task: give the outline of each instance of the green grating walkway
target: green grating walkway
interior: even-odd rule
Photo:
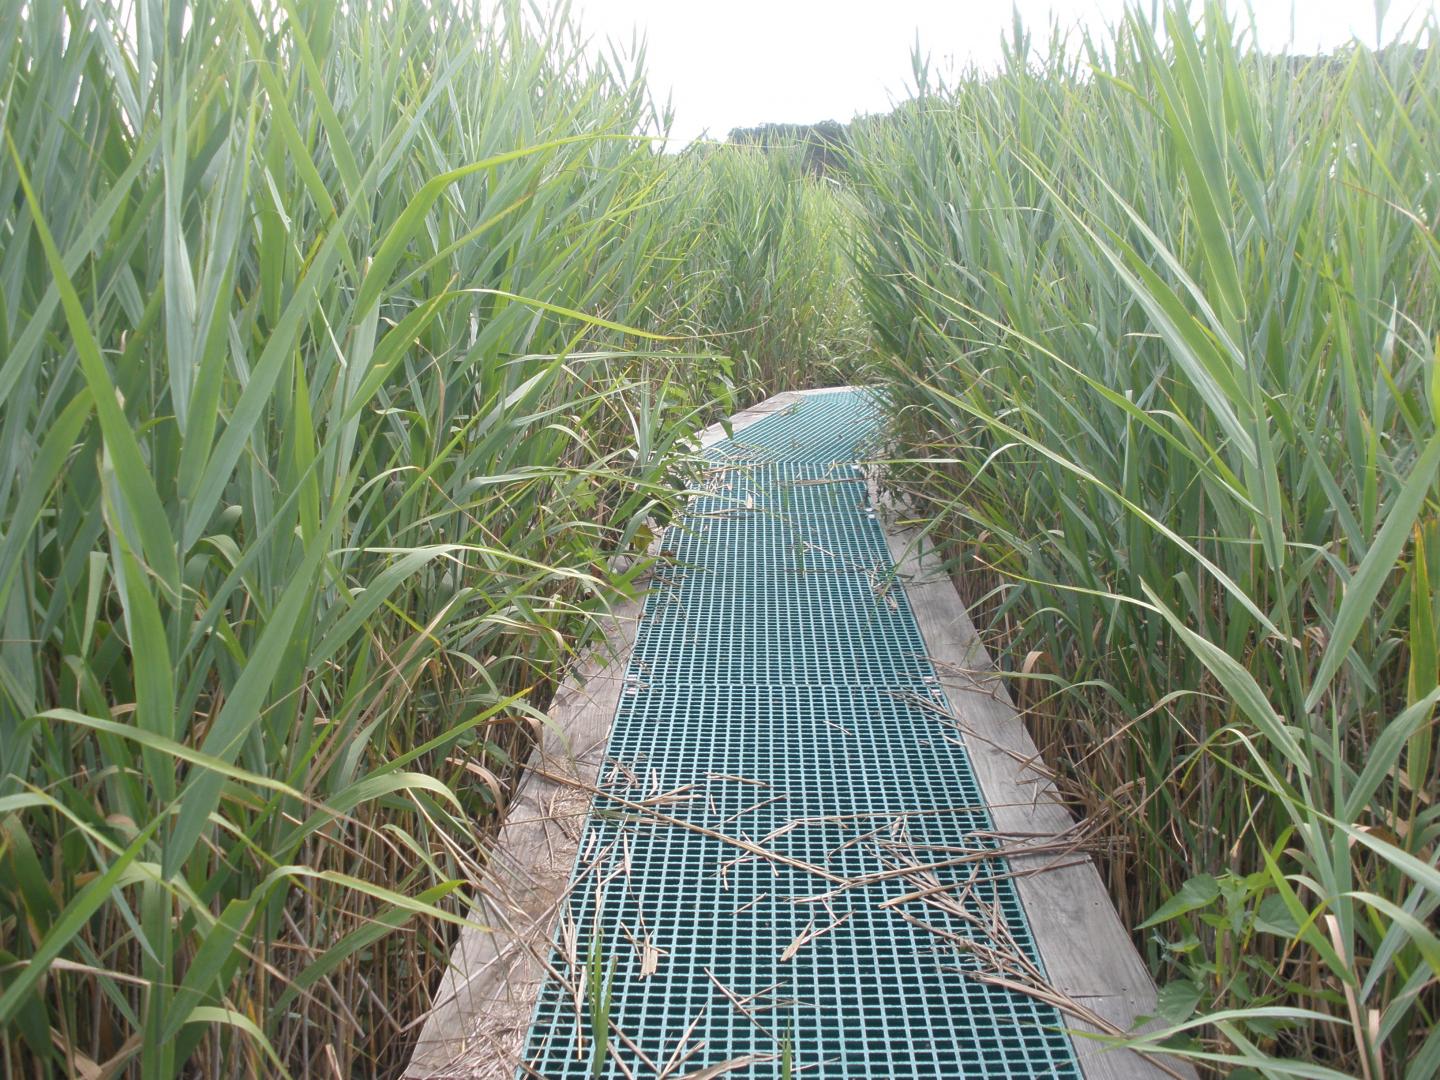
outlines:
[[[809,395],[714,447],[706,490],[663,538],[667,562],[648,594],[595,799],[583,835],[551,962],[555,973],[540,990],[521,1077],[782,1076],[840,1078],[1079,1077],[1074,1053],[1055,1009],[974,977],[985,949],[1037,954],[1004,860],[994,855],[991,820],[874,513],[856,461],[873,445],[880,419],[861,391]],[[608,1053],[596,1071],[596,1003],[609,1012]]]

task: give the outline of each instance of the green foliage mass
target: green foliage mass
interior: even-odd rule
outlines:
[[[858,279],[881,349],[878,375],[896,415],[900,484],[947,550],[1012,671],[1014,689],[1075,807],[1111,837],[1104,869],[1130,926],[1155,913],[1145,942],[1159,971],[1176,981],[1163,1000],[1174,1034],[1216,1067],[1264,1067],[1266,1075],[1430,1078],[1440,1072],[1435,911],[1440,899],[1435,718],[1440,549],[1437,328],[1440,324],[1440,66],[1433,20],[1380,52],[1358,46],[1309,62],[1260,54],[1218,6],[1198,20],[1172,6],[1157,24],[1133,13],[1107,34],[1035,43],[1018,26],[999,74],[942,83],[918,66],[919,93],[891,116],[852,128],[852,186],[863,206]]]

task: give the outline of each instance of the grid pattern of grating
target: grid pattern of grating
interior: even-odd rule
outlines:
[[[787,1053],[794,1075],[830,1078],[1079,1077],[1060,1015],[1034,998],[975,979],[976,952],[954,947],[964,941],[1034,954],[1033,942],[966,755],[860,478],[807,459],[720,471],[663,543],[674,562],[650,589],[590,819],[586,824],[552,963],[559,974],[542,988],[521,1076],[576,1080],[593,1075],[595,1002],[608,1002],[609,1050],[599,1076],[682,1076],[739,1061],[726,1077],[776,1077]],[[858,394],[826,394],[741,432],[779,453],[788,438],[807,456],[852,439],[871,404]]]
[[[819,463],[839,462],[848,463],[864,458],[878,436],[880,415],[879,404],[870,393],[850,390],[808,395],[793,405],[747,427],[709,449],[708,456],[729,461],[777,461]]]
[[[631,661],[631,672],[642,685],[664,682],[761,685],[830,684],[923,688],[935,681],[923,642],[903,591],[889,577],[859,573],[772,573],[754,578],[696,570],[667,572],[649,591]]]
[[[808,463],[726,464],[712,470],[705,482],[704,493],[694,500],[688,512],[696,517],[721,517],[752,512],[779,514],[801,518],[819,515],[870,513],[865,477],[848,464],[841,467]]]
[[[687,517],[669,530],[662,553],[680,568],[708,570],[740,576],[756,573],[802,573],[888,571],[891,565],[881,526],[872,518],[857,520],[827,516],[803,519],[775,514],[757,513],[704,518]]]

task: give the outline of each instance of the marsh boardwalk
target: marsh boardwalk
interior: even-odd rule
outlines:
[[[664,536],[667,559],[649,590],[555,940],[525,1051],[522,1076],[589,1078],[600,1053],[599,1076],[685,1076],[728,1065],[725,1075],[842,1077],[1082,1076],[1064,1020],[1052,1005],[984,977],[1025,978],[1041,971],[1040,955],[957,722],[894,564],[860,461],[878,437],[879,410],[863,390],[809,394],[710,448],[704,491]]]

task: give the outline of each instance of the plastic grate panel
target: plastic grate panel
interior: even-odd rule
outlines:
[[[799,518],[835,514],[850,516],[858,512],[868,515],[873,513],[865,477],[851,465],[841,466],[799,462],[732,465],[708,471],[703,480],[702,492],[686,511],[687,519],[718,519],[755,513],[767,513]]]
[[[557,973],[541,990],[520,1076],[555,1078],[689,1075],[755,1054],[757,1061],[722,1070],[726,1077],[777,1077],[782,1044],[789,1047],[793,1075],[831,1078],[1080,1077],[1060,1015],[1036,999],[971,978],[980,961],[954,941],[1035,954],[1027,921],[991,832],[991,819],[873,513],[861,478],[806,457],[869,438],[863,395],[826,394],[811,420],[777,414],[740,433],[779,454],[792,433],[800,460],[720,470],[661,544],[672,564],[657,572],[645,608],[551,961]],[[594,1073],[592,969],[600,975],[612,1030],[610,1054]],[[848,428],[826,444],[824,423]],[[911,893],[945,885],[925,899]]]
[[[740,578],[698,570],[668,570],[649,589],[629,667],[630,675],[650,685],[658,681],[762,684],[840,683],[917,690],[936,681],[905,593],[891,578],[861,573],[784,574]]]
[[[679,568],[700,568],[727,573],[818,573],[840,571],[858,572],[891,571],[891,558],[881,526],[872,518],[857,520],[832,516],[801,518],[771,514],[753,514],[741,516],[689,519],[669,528],[661,545],[661,554]]]
[[[621,701],[602,789],[704,829],[759,843],[778,854],[851,881],[889,872],[909,862],[959,864],[843,888],[821,875],[764,860],[704,833],[660,824],[601,798],[581,840],[577,887],[568,905],[580,957],[597,941],[606,966],[614,960],[609,1017],[653,1062],[662,1063],[689,1046],[704,1044],[685,1064],[693,1072],[748,1054],[770,1054],[788,1031],[796,1074],[835,1077],[1079,1076],[1055,1012],[1031,998],[965,977],[977,962],[879,905],[929,884],[970,885],[963,915],[916,902],[904,909],[946,934],[987,943],[990,912],[999,909],[1019,949],[1034,947],[1001,858],[988,856],[990,820],[956,731],[936,712],[897,693],[829,687],[661,687],[646,688]],[[589,1052],[574,1056],[578,1031],[589,1037],[589,1008],[552,980],[541,997],[529,1065],[546,1077],[587,1077]],[[757,994],[750,1022],[716,983],[741,1000]],[[787,956],[797,937],[815,927],[833,927]],[[773,1062],[726,1075],[776,1076]],[[656,968],[642,975],[649,948]]]
[[[794,404],[735,433],[734,437],[715,444],[706,451],[708,457],[733,461],[756,461],[849,462],[865,458],[876,440],[880,425],[880,407],[874,395],[861,391],[838,391],[805,396]]]

